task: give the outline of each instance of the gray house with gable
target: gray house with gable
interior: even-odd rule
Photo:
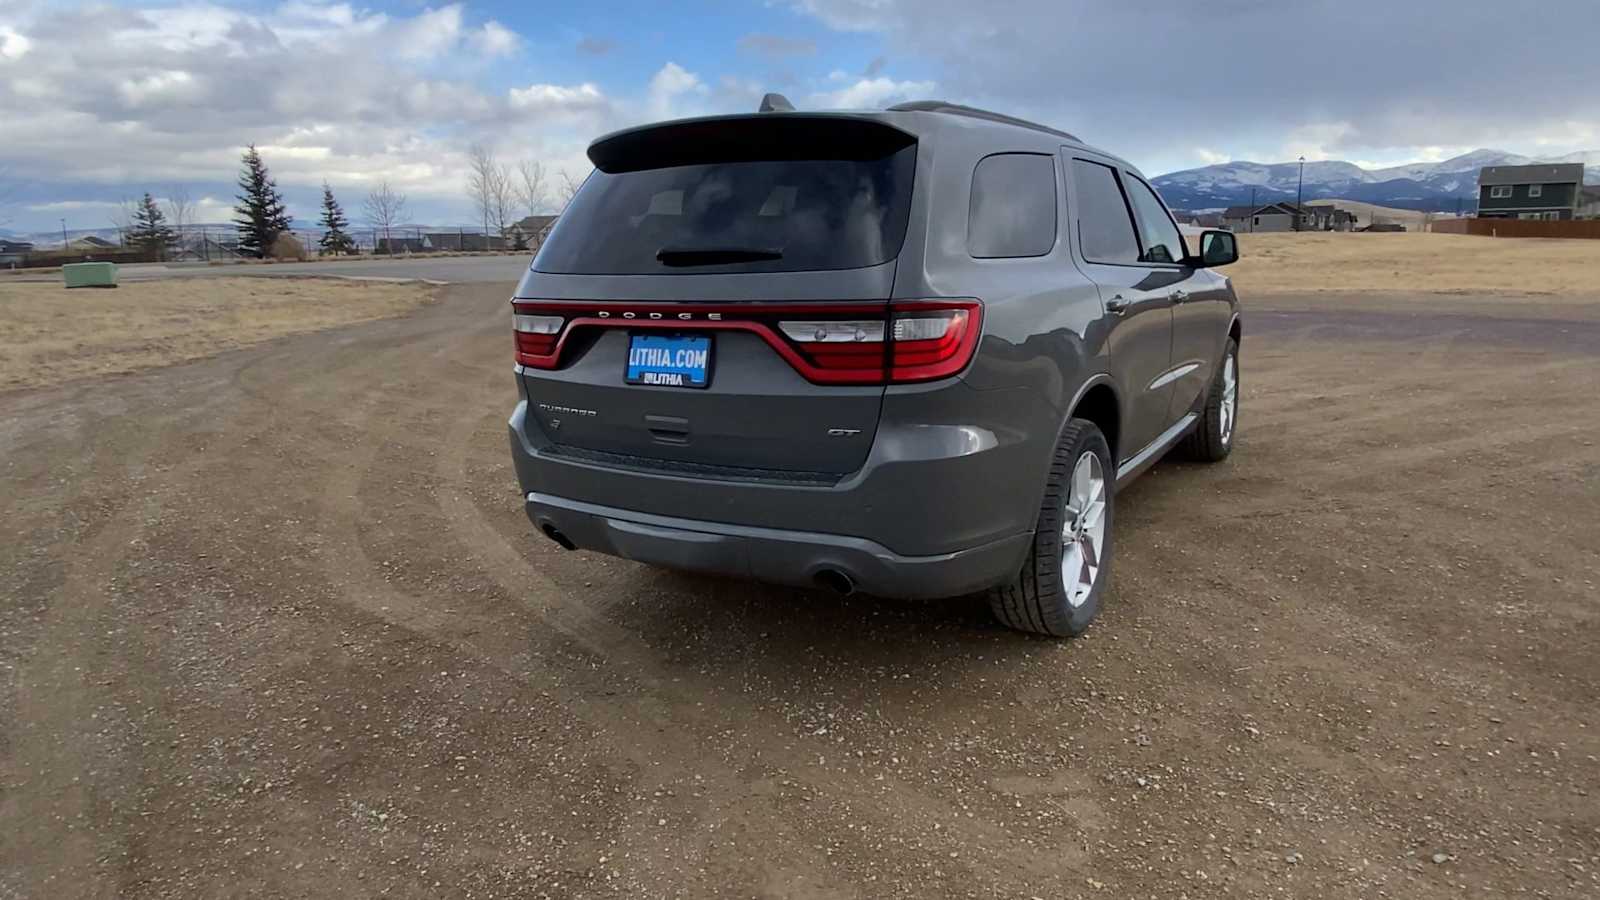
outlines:
[[[1478,218],[1507,218],[1541,220],[1569,220],[1575,218],[1583,192],[1584,164],[1577,163],[1484,167],[1479,174]]]

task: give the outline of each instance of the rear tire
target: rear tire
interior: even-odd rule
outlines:
[[[1186,458],[1204,462],[1219,462],[1230,455],[1237,432],[1239,404],[1238,344],[1231,338],[1226,343],[1223,359],[1208,390],[1200,421],[1178,446]]]
[[[1061,637],[1081,635],[1097,614],[1110,575],[1114,503],[1115,471],[1108,443],[1099,428],[1087,419],[1072,418],[1060,438],[1053,458],[1030,552],[1015,580],[992,589],[988,597],[997,620],[1016,630]]]

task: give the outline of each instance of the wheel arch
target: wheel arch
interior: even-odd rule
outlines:
[[[1111,450],[1113,468],[1120,460],[1120,428],[1123,417],[1121,399],[1109,374],[1102,373],[1088,379],[1079,389],[1068,408],[1068,412],[1058,429],[1057,441],[1071,418],[1084,418],[1094,423],[1104,435]]]

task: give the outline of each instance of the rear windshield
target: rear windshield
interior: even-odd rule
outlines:
[[[611,172],[596,170],[576,195],[533,262],[539,272],[582,274],[649,274],[725,272],[768,272],[862,268],[890,261],[898,255],[907,228],[916,150],[915,143],[885,149],[883,155],[865,159],[822,158],[740,159]]]

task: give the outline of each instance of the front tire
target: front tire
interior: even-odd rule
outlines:
[[[1200,421],[1180,445],[1183,455],[1191,459],[1204,462],[1218,462],[1230,456],[1236,434],[1239,408],[1239,387],[1238,344],[1230,337],[1226,344],[1222,362],[1208,390]]]
[[[1057,444],[1030,552],[1016,579],[991,590],[989,597],[992,611],[1000,622],[1016,630],[1061,637],[1080,635],[1096,616],[1111,572],[1115,469],[1107,440],[1097,426],[1086,419],[1071,419]]]

